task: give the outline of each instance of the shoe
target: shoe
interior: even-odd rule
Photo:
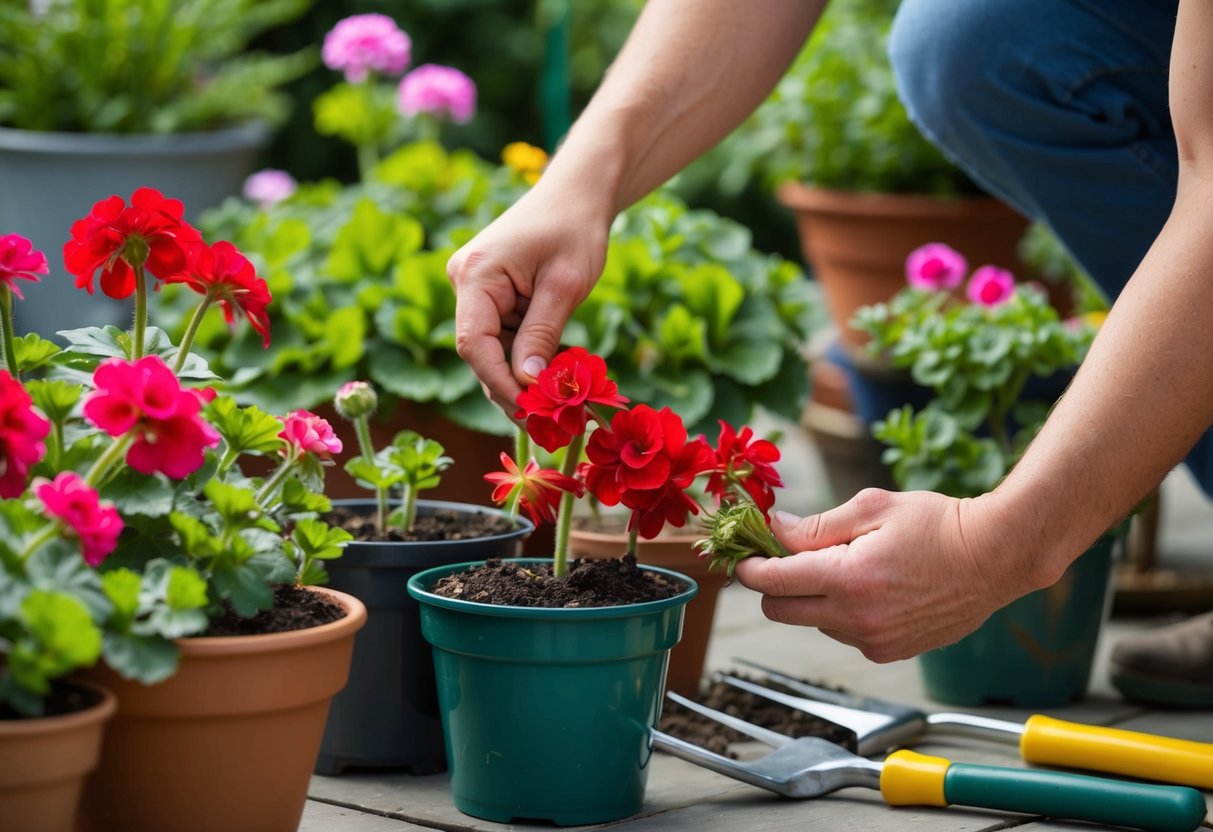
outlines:
[[[1165,707],[1213,708],[1213,613],[1206,613],[1160,629],[1124,638],[1114,647],[1110,661],[1110,681],[1128,699]]]

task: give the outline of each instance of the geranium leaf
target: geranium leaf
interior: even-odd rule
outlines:
[[[453,402],[443,403],[438,406],[438,411],[455,423],[474,431],[499,436],[513,435],[517,429],[513,422],[477,388],[469,392]]]
[[[239,454],[246,453],[268,455],[276,453],[285,443],[279,435],[283,430],[283,421],[253,405],[241,408],[231,396],[218,396],[207,406],[207,418],[223,438],[229,453]]]
[[[124,678],[134,680],[149,685],[164,681],[176,672],[179,661],[179,649],[170,641],[156,635],[150,635],[106,633],[103,642],[103,654],[107,665]]]
[[[33,379],[24,384],[35,405],[52,421],[61,424],[66,421],[83,394],[83,389],[80,385],[57,379],[53,380]]]
[[[169,482],[161,477],[141,474],[127,467],[123,467],[104,487],[103,496],[112,501],[121,514],[139,514],[149,517],[157,517],[167,515],[174,507],[174,488]]]
[[[708,364],[714,370],[722,373],[745,385],[757,385],[772,379],[779,370],[784,357],[785,350],[780,344],[771,340],[746,337],[731,340],[724,349],[708,355]]]
[[[62,351],[59,345],[34,333],[30,333],[14,339],[14,353],[18,369],[22,371],[28,371],[40,367]]]
[[[444,384],[444,377],[442,371],[436,367],[419,364],[411,352],[391,344],[380,347],[377,351],[377,360],[371,368],[371,378],[386,390],[403,398],[418,402],[427,402],[436,399]]]
[[[129,334],[113,325],[102,327],[88,327],[64,331],[59,334],[69,343],[66,352],[105,358],[115,357],[122,358],[129,358]]]

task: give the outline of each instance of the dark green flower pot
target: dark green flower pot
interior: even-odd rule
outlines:
[[[515,529],[507,533],[462,540],[422,541],[355,541],[348,545],[341,558],[326,563],[330,587],[358,597],[368,608],[368,621],[355,639],[349,679],[345,687],[333,698],[314,772],[334,776],[351,767],[400,768],[419,775],[440,772],[447,767],[430,646],[422,638],[418,603],[408,593],[406,583],[414,574],[439,565],[463,562],[475,557],[510,557],[519,553],[522,539],[535,528],[528,519],[518,518]],[[439,509],[504,516],[498,509],[460,503],[418,500],[418,514],[423,516]],[[374,511],[374,500],[336,500],[333,505]]]
[[[1025,708],[1056,707],[1079,699],[1086,693],[1099,633],[1109,609],[1112,551],[1117,538],[1105,536],[1074,562],[1054,586],[1028,594],[993,614],[981,627],[955,644],[920,655],[919,665],[928,696],[940,702],[959,706],[1006,705]]]
[[[677,573],[649,566],[644,569],[684,581],[687,589],[675,597],[659,601],[600,608],[531,608],[490,605],[435,596],[427,591],[440,577],[478,565],[471,563],[433,568],[410,578],[407,591],[421,603],[421,631],[433,650],[454,805],[465,814],[498,822],[548,821],[560,825],[602,823],[633,815],[641,808],[652,750],[650,732],[660,713],[669,650],[680,637],[685,606],[698,591],[695,582]]]

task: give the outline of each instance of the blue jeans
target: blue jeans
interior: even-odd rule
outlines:
[[[902,0],[890,40],[890,54],[902,100],[918,128],[988,192],[998,196],[1026,216],[1046,222],[1110,299],[1116,298],[1163,226],[1174,201],[1178,169],[1175,140],[1169,115],[1167,81],[1178,0]],[[1213,496],[1213,433],[1206,433],[1184,460],[1205,492]]]

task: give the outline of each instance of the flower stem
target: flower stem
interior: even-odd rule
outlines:
[[[143,266],[139,265],[133,268],[136,283],[135,294],[135,304],[132,355],[132,361],[137,361],[143,356],[147,319],[146,277]]]
[[[173,369],[174,374],[180,374],[188,357],[197,333],[207,310],[214,299],[213,295],[209,292],[195,309],[191,317],[178,349],[178,354]]]
[[[84,479],[93,489],[98,489],[107,477],[111,469],[133,443],[136,436],[136,431],[130,431],[116,439],[98,458],[86,474]]]
[[[374,450],[369,425],[369,418],[365,415],[361,415],[354,420],[357,439],[361,454],[368,462],[374,460]],[[379,535],[383,535],[386,529],[387,517],[387,503],[388,491],[386,487],[378,486],[376,490],[377,511],[376,516],[376,529]]]
[[[370,182],[370,174],[379,162],[379,155],[374,141],[368,141],[357,144],[357,155],[360,178],[361,182],[365,184]]]
[[[406,483],[403,490],[402,501],[403,505],[402,510],[402,531],[406,533],[411,530],[416,518],[416,511],[417,489],[412,483]]]
[[[635,557],[638,555],[639,528],[636,526],[629,531],[626,554]]]
[[[264,512],[270,498],[285,479],[296,463],[296,457],[288,456],[263,484],[255,496],[255,500]]]
[[[3,340],[0,344],[0,351],[13,378],[19,380],[17,361],[15,352],[14,329],[12,310],[12,296],[10,288],[6,285],[0,285],[0,336]]]
[[[553,577],[562,578],[568,572],[568,541],[575,498],[572,493],[566,492],[562,494],[558,510],[553,560]],[[566,450],[566,454],[562,468],[562,473],[571,478],[575,475],[584,443],[584,435],[575,435]]]
[[[34,536],[18,556],[18,561],[23,565],[36,550],[59,534],[63,525],[61,520],[55,519],[44,527],[41,532]]]

